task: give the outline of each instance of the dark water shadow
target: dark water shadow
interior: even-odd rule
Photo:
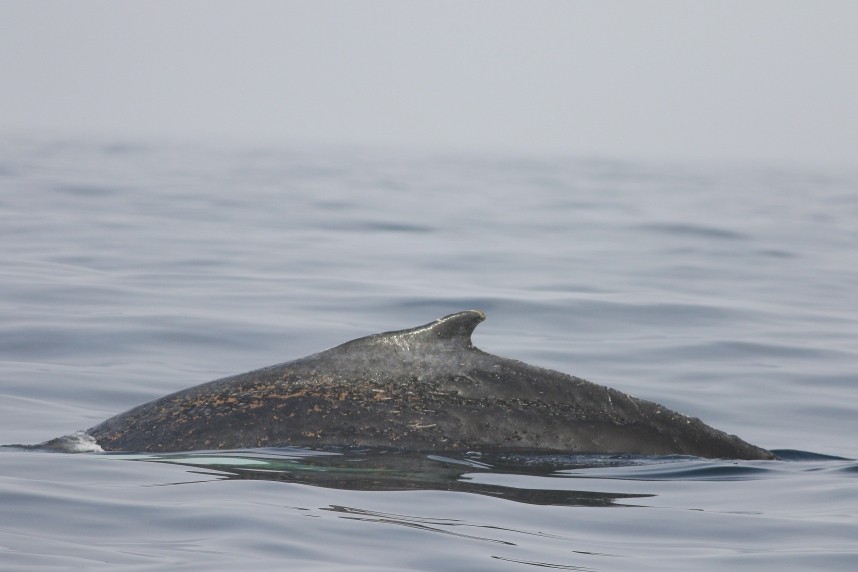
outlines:
[[[806,451],[791,449],[776,449],[771,451],[776,454],[779,459],[786,461],[853,461],[855,459]]]
[[[654,496],[647,494],[553,488],[524,488],[512,485],[491,484],[474,480],[480,474],[545,477],[558,476],[560,471],[572,468],[624,466],[646,462],[645,458],[612,456],[531,456],[445,455],[383,450],[366,450],[314,451],[302,449],[257,449],[248,451],[222,451],[144,455],[120,455],[127,460],[175,464],[193,468],[198,474],[202,470],[228,480],[261,480],[294,483],[334,489],[364,491],[401,491],[432,490],[471,493],[536,505],[604,507],[634,505],[623,501]]]
[[[410,491],[427,490],[469,493],[535,505],[599,507],[640,507],[632,500],[658,496],[648,493],[619,491],[629,488],[620,481],[737,481],[769,479],[788,473],[822,472],[850,477],[858,475],[858,462],[852,459],[804,451],[782,449],[775,451],[780,460],[770,461],[715,460],[684,456],[578,455],[505,453],[466,453],[432,454],[398,450],[334,448],[319,450],[300,448],[271,448],[264,449],[147,454],[101,453],[97,455],[128,461],[175,464],[189,468],[192,474],[226,480],[261,480],[300,484],[333,489],[363,491]],[[5,445],[0,450],[45,451],[44,446]],[[166,483],[172,485],[186,484],[191,481]]]

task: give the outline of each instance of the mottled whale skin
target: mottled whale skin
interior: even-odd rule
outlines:
[[[111,418],[86,431],[106,451],[158,452],[288,446],[349,446],[393,448],[420,451],[548,452],[660,455],[691,455],[710,458],[775,459],[774,454],[667,408],[576,377],[483,352],[471,344],[471,333],[486,316],[480,311],[463,311],[415,328],[363,337],[304,358],[207,383],[159,398]]]

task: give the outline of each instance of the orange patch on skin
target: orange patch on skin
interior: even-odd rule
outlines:
[[[300,397],[305,397],[308,393],[308,389],[302,389],[292,393],[283,395],[278,398],[285,400]]]

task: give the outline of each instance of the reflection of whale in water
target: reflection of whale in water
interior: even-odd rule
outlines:
[[[188,467],[189,472],[226,480],[261,480],[353,491],[445,491],[475,494],[535,505],[604,507],[619,506],[631,507],[649,503],[640,499],[657,496],[658,486],[647,492],[647,483],[662,481],[719,481],[759,480],[792,470],[806,471],[823,469],[855,473],[856,466],[853,460],[794,450],[777,450],[778,456],[786,460],[805,462],[804,468],[789,468],[783,464],[740,463],[676,456],[527,454],[515,453],[461,453],[437,454],[369,448],[318,451],[298,448],[279,448],[248,451],[223,451],[118,455],[118,459],[173,464]],[[376,519],[411,526],[433,526],[432,522],[414,522],[418,517],[374,513],[360,509],[332,505],[321,510],[331,510],[370,520]]]
[[[681,454],[715,458],[773,459],[772,453],[661,406],[572,376],[485,353],[471,345],[471,333],[486,316],[480,311],[464,311],[416,328],[367,336],[301,359],[196,386],[149,402],[109,419],[85,432],[104,449],[154,452],[287,446],[346,446],[383,447],[422,451],[551,451],[574,453],[627,453],[647,455]]]
[[[607,469],[639,465],[665,466],[663,456],[656,459],[598,456],[542,456],[465,455],[447,456],[388,450],[345,450],[337,453],[294,449],[278,449],[247,452],[167,453],[128,458],[129,460],[164,463],[193,467],[192,472],[202,472],[229,480],[260,480],[302,484],[334,489],[364,491],[399,491],[432,490],[471,493],[536,505],[577,506],[633,506],[630,500],[655,496],[648,493],[605,492],[589,490],[577,490],[569,485],[579,481],[560,478],[565,470],[598,468]],[[535,477],[550,477],[552,486],[545,488],[525,488],[521,485],[534,482],[524,480],[500,484],[480,480],[482,474],[493,475]],[[329,510],[353,514],[360,509],[332,506]],[[374,515],[361,514],[369,519]]]

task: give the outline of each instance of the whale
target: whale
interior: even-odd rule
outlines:
[[[519,452],[572,454],[687,455],[707,458],[776,459],[771,452],[656,403],[567,374],[484,352],[472,345],[472,332],[487,316],[479,309],[453,313],[421,326],[362,337],[306,357],[184,389],[130,409],[84,431],[103,451],[164,452],[280,447],[361,447],[427,452]]]

